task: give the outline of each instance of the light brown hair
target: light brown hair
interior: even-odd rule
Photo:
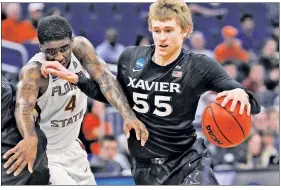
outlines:
[[[150,32],[151,30],[151,22],[153,19],[163,21],[168,20],[175,19],[177,23],[181,25],[182,30],[186,29],[186,27],[189,27],[189,31],[186,37],[190,37],[192,33],[193,29],[193,24],[192,20],[191,13],[186,3],[182,0],[157,0],[157,1],[150,5],[148,21],[149,27]]]

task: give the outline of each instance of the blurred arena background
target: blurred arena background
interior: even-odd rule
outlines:
[[[192,51],[205,54],[220,62],[231,76],[255,93],[262,105],[261,113],[253,117],[253,127],[251,136],[242,144],[234,148],[226,149],[219,148],[205,141],[213,158],[216,175],[221,185],[280,185],[279,158],[280,153],[279,104],[279,57],[279,23],[280,3],[188,3],[193,15],[194,33],[190,39],[186,40],[184,47]],[[62,15],[71,23],[75,36],[85,36],[93,43],[99,56],[103,58],[109,65],[112,72],[116,73],[116,63],[119,56],[126,46],[148,44],[152,42],[147,23],[149,3],[1,3],[2,33],[2,74],[16,85],[19,70],[39,49],[36,36],[36,29],[38,22],[42,17],[53,14]],[[130,170],[130,158],[128,154],[126,138],[122,132],[122,118],[115,109],[110,106],[88,99],[88,112],[85,116],[79,137],[85,144],[92,170],[96,176],[98,185],[134,185]],[[198,131],[198,136],[202,136],[200,122],[202,113],[207,104],[214,100],[215,92],[208,92],[201,96],[194,123]],[[225,45],[231,38],[233,42],[233,49],[228,49]]]

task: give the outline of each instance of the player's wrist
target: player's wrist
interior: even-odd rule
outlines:
[[[34,133],[30,133],[24,134],[24,135],[23,139],[26,140],[33,141],[34,143],[38,143],[38,137],[36,133],[35,134],[35,130]]]
[[[72,74],[71,79],[71,83],[73,84],[77,84],[79,82],[79,78],[77,74]]]
[[[133,111],[129,110],[125,112],[122,114],[124,120],[129,119],[135,119],[136,117],[136,116]]]

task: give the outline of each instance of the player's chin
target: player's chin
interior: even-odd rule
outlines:
[[[159,56],[165,56],[169,53],[168,52],[167,50],[161,50],[163,51],[159,51]]]

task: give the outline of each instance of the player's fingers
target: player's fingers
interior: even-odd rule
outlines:
[[[5,159],[10,155],[16,152],[16,147],[15,147],[11,149],[6,152],[3,156],[4,160]]]
[[[140,140],[141,132],[141,131],[137,122],[133,124],[134,126],[133,127],[135,131],[137,140]]]
[[[41,66],[41,73],[46,79],[48,74],[45,70],[45,67],[43,66]]]
[[[245,106],[245,103],[243,102],[241,102],[239,113],[241,116],[243,114]]]
[[[52,68],[47,68],[46,70],[47,72],[52,74],[53,75],[57,76],[58,77],[65,77],[65,73]]]
[[[138,123],[139,127],[140,127],[141,135],[141,144],[143,147],[148,139],[149,134],[146,128],[142,123]]]
[[[230,99],[231,99],[230,96],[226,96],[222,102],[221,105],[223,107],[227,104]]]
[[[8,168],[12,162],[13,163],[17,158],[18,160],[19,154],[14,154],[14,155],[10,157],[6,163],[5,163],[3,167],[6,168]]]
[[[225,96],[229,93],[227,91],[223,91],[223,92],[217,94],[216,99],[220,98],[221,97]]]
[[[127,138],[127,140],[130,136],[130,129],[126,123],[124,123],[124,125],[123,130]]]
[[[247,106],[247,115],[250,116],[251,110],[251,105],[248,101]]]
[[[33,171],[33,166],[35,159],[34,157],[33,159],[31,159],[28,163],[28,169],[31,174]]]
[[[230,110],[232,112],[233,112],[237,104],[238,100],[237,98],[234,98],[231,105]]]
[[[24,158],[20,157],[15,161],[17,162],[14,162],[12,166],[8,169],[7,174],[9,174],[13,172],[20,166],[23,161],[23,159]]]
[[[61,69],[62,65],[57,61],[45,61],[43,64],[44,67],[46,68],[50,68]]]
[[[24,160],[21,164],[17,169],[14,174],[14,176],[18,176],[16,175],[20,174],[20,172],[24,169],[27,164],[27,161]]]

